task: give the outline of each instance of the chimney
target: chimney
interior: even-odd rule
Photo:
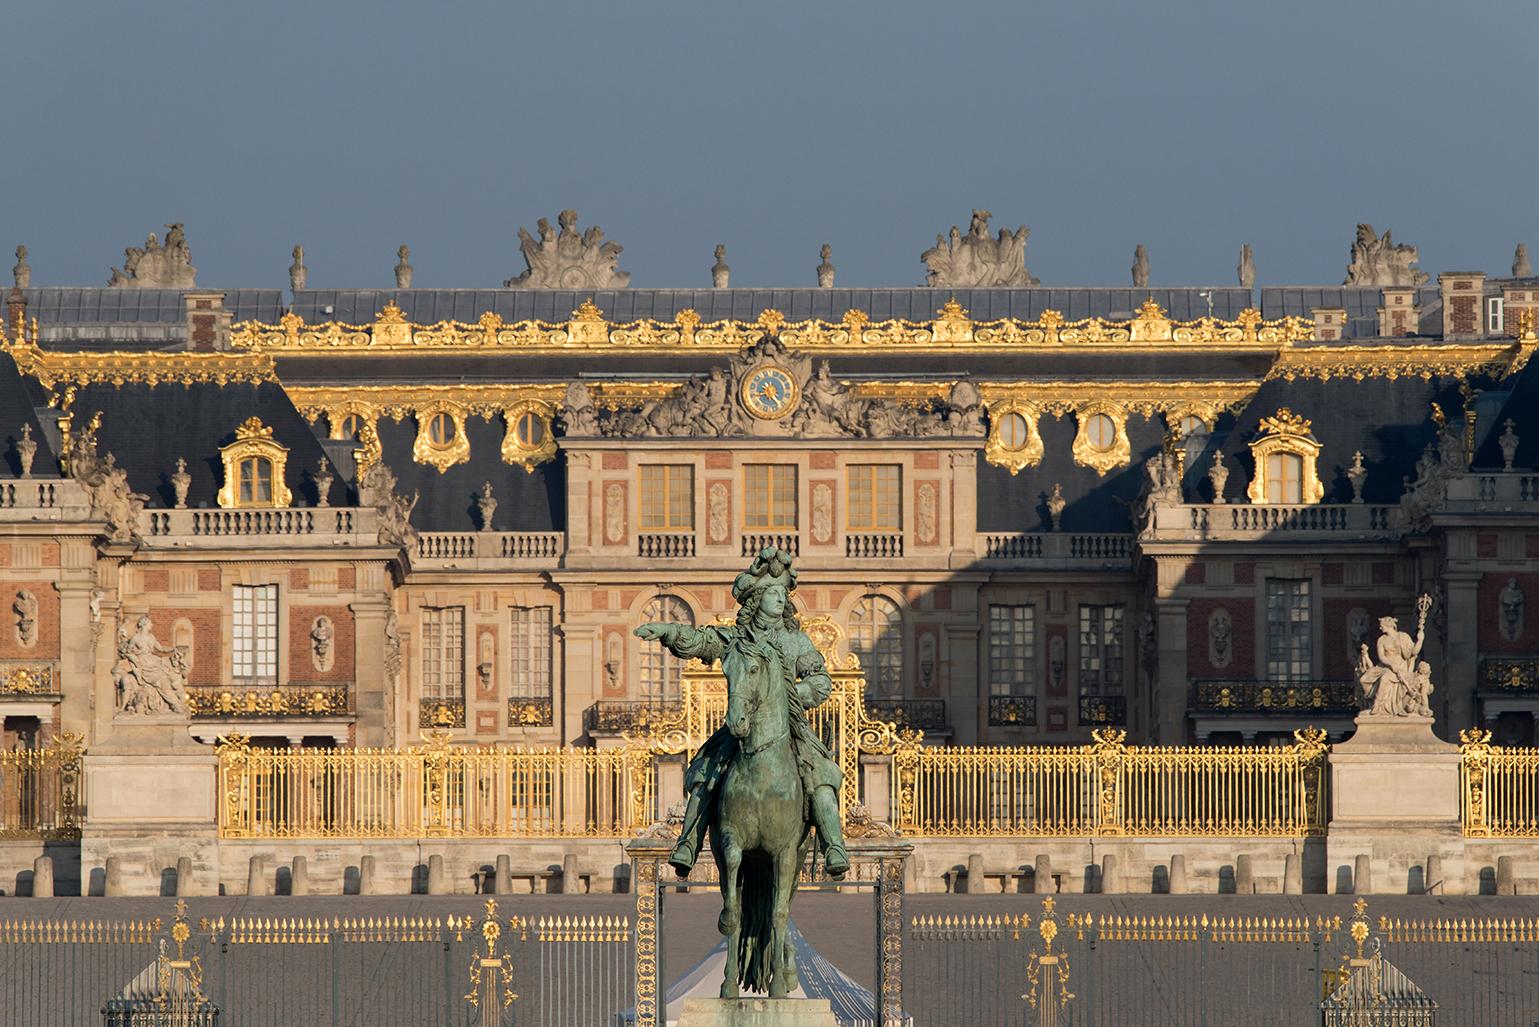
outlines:
[[[1416,303],[1416,289],[1412,287],[1384,287],[1382,291],[1382,305],[1378,310],[1378,333],[1380,337],[1395,337],[1416,335],[1419,327],[1419,309]]]
[[[1539,284],[1530,282],[1526,284],[1510,284],[1504,287],[1503,292],[1501,316],[1502,320],[1502,333],[1517,338],[1525,312],[1530,317],[1539,319]]]
[[[25,325],[27,303],[24,292],[19,288],[13,288],[7,295],[5,321],[0,327],[0,337],[9,337],[14,332],[16,342],[24,335],[23,329]]]
[[[1447,340],[1483,338],[1485,333],[1483,314],[1485,273],[1481,272],[1445,272],[1438,275],[1442,298],[1443,338]]]
[[[231,314],[224,309],[224,296],[223,292],[201,291],[190,291],[185,294],[188,348],[197,351],[224,351],[230,348]]]
[[[1346,310],[1342,308],[1311,308],[1314,325],[1314,339],[1318,341],[1339,341],[1345,336],[1346,324]]]

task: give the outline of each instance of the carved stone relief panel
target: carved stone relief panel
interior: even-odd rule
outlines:
[[[939,673],[936,639],[933,627],[920,628],[918,640],[918,663],[916,677],[916,692],[922,695],[933,695],[937,692]]]
[[[1507,641],[1518,641],[1523,634],[1525,593],[1515,577],[1509,577],[1498,595],[1499,609],[1498,625],[1501,637]]]
[[[707,541],[711,544],[725,544],[729,541],[731,525],[730,508],[730,483],[724,480],[712,480],[707,487]]]
[[[497,699],[496,662],[496,648],[494,631],[487,629],[479,632],[477,672],[476,679],[478,700],[493,700]]]
[[[625,645],[623,628],[616,626],[606,627],[603,637],[603,660],[600,668],[602,693],[606,696],[623,696],[626,690],[625,671]]]
[[[1212,667],[1222,670],[1229,667],[1233,658],[1233,625],[1229,612],[1224,608],[1220,607],[1213,610],[1208,619],[1208,643],[1209,661]]]
[[[329,617],[323,615],[315,618],[310,627],[309,634],[311,663],[317,672],[325,673],[331,669],[335,656],[335,626]]]
[[[609,544],[622,544],[626,539],[626,482],[611,481],[604,484],[603,521],[604,541]]]
[[[31,649],[36,645],[38,634],[39,603],[35,594],[27,589],[21,589],[16,592],[12,607],[15,623],[15,633],[17,642],[22,648]]]
[[[1061,625],[1049,626],[1048,653],[1048,682],[1047,695],[1062,696],[1067,694],[1066,680],[1067,676],[1066,646],[1065,627]]]
[[[817,544],[831,544],[834,537],[834,482],[827,480],[816,480],[811,483],[811,527],[812,541]]]
[[[1349,611],[1347,618],[1347,627],[1349,650],[1348,666],[1357,666],[1363,646],[1369,642],[1370,618],[1365,608],[1355,607]]]
[[[938,524],[939,490],[938,483],[931,481],[919,481],[915,485],[916,539],[919,544],[934,545],[938,540]]]

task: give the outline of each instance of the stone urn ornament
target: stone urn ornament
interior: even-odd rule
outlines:
[[[1357,504],[1363,503],[1363,489],[1367,474],[1367,470],[1363,461],[1363,454],[1359,451],[1355,451],[1353,458],[1353,463],[1345,472],[1353,493],[1352,503]]]
[[[190,488],[191,478],[184,458],[178,458],[175,471],[170,477],[175,499],[174,509],[185,509],[187,496]]]
[[[1514,430],[1515,425],[1513,419],[1509,418],[1505,421],[1503,434],[1499,437],[1498,441],[1503,457],[1503,470],[1509,472],[1514,469],[1514,462],[1520,439]]]
[[[24,479],[30,478],[33,464],[38,447],[38,443],[31,437],[31,429],[30,424],[24,423],[21,427],[21,436],[16,444],[21,472],[20,477]]]
[[[499,503],[493,495],[493,486],[488,480],[483,486],[476,502],[480,516],[480,531],[488,532],[493,530],[493,515]]]
[[[1222,450],[1215,450],[1211,468],[1208,475],[1213,493],[1213,504],[1218,505],[1224,505],[1227,501],[1225,497],[1225,488],[1230,472],[1223,460]]]
[[[329,461],[323,457],[318,462],[317,473],[313,476],[317,492],[317,506],[323,508],[329,507],[329,492],[334,479],[329,467]]]
[[[1045,502],[1050,515],[1051,530],[1055,532],[1061,531],[1061,517],[1068,503],[1062,493],[1061,483],[1055,483]]]

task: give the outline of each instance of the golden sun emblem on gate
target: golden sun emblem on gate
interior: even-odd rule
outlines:
[[[755,416],[764,419],[780,419],[790,414],[798,404],[800,397],[800,388],[796,380],[786,369],[774,364],[764,364],[752,369],[745,377],[741,389],[741,399],[746,409]]]

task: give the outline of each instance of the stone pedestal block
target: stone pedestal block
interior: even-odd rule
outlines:
[[[87,752],[83,759],[83,792],[86,812],[81,841],[82,873],[93,875],[103,868],[109,855],[117,859],[123,895],[160,895],[162,873],[187,856],[196,864],[217,866],[217,758],[201,745],[193,751]],[[86,881],[84,890],[95,891],[94,883]]]
[[[682,1013],[677,1022],[678,1027],[838,1027],[828,999],[774,999],[750,997],[737,999],[689,999],[684,1002]]]
[[[1460,757],[1456,746],[1440,741],[1431,731],[1432,718],[1376,718],[1360,716],[1354,737],[1334,747],[1329,760],[1331,813],[1327,839],[1327,887],[1332,894],[1368,890],[1355,886],[1360,857],[1366,857],[1372,891],[1388,894],[1419,893],[1425,886],[1425,868],[1430,857],[1440,857],[1452,883],[1463,881],[1464,851],[1460,819]]]

